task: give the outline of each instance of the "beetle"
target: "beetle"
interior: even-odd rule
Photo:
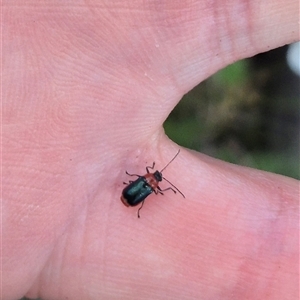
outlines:
[[[128,181],[130,183],[122,182],[127,185],[122,191],[121,200],[125,206],[129,207],[130,206],[136,206],[141,203],[141,205],[138,210],[138,218],[140,218],[140,211],[143,206],[145,199],[152,193],[165,195],[162,193],[168,190],[172,190],[175,194],[177,190],[185,199],[184,194],[180,190],[164,177],[163,177],[162,173],[179,154],[180,149],[176,154],[161,171],[156,170],[153,174],[148,170],[150,169],[154,170],[155,162],[153,162],[152,166],[147,166],[146,169],[147,173],[143,176],[136,174],[131,174],[126,171],[126,174],[130,176],[136,176],[139,178],[134,181]],[[159,186],[159,184],[163,179],[169,183],[172,186],[162,190]]]

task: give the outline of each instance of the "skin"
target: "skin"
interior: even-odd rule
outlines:
[[[119,201],[124,181],[129,181],[124,171],[141,174],[155,160],[159,170],[171,159],[180,147],[168,139],[163,132],[162,123],[183,95],[198,83],[232,62],[296,41],[298,37],[298,0],[202,1],[88,1],[62,5],[60,1],[10,1],[3,2],[2,88],[3,102],[2,125],[3,158],[2,171],[2,299],[15,299],[23,296],[53,299],[296,299],[299,291],[298,276],[298,220],[299,182],[282,176],[234,165],[182,148],[179,156],[164,172],[164,176],[184,192],[186,199],[169,191],[163,196],[150,195],[141,212],[141,219],[137,219],[137,207],[127,208]]]

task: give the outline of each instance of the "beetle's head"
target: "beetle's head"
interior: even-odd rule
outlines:
[[[153,175],[158,182],[162,181],[162,177],[163,179],[162,174],[162,173],[158,171],[155,171],[153,174]]]

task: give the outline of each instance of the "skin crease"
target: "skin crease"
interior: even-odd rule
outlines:
[[[3,103],[2,123],[3,163],[1,220],[2,226],[2,299],[16,299],[24,296],[51,299],[266,299],[294,300],[298,295],[298,218],[299,182],[282,176],[229,164],[183,148],[174,162],[164,171],[164,175],[185,194],[186,199],[169,191],[162,195],[149,195],[141,212],[141,219],[137,219],[137,207],[127,208],[119,201],[124,182],[130,180],[124,171],[145,175],[145,167],[155,161],[159,170],[174,156],[179,148],[163,134],[162,123],[183,95],[201,81],[232,62],[296,41],[298,37],[298,0],[210,1],[89,1],[64,4],[60,1],[9,1],[3,3],[2,87]],[[169,186],[162,182],[161,188]]]

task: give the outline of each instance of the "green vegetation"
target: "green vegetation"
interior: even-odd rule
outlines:
[[[187,94],[169,116],[164,125],[166,134],[177,143],[188,148],[194,149],[217,158],[234,163],[260,169],[300,179],[299,170],[299,121],[298,117],[299,111],[299,99],[289,94],[285,94],[286,83],[288,71],[282,59],[278,62],[273,60],[269,63],[257,64],[253,63],[253,59],[248,59],[236,63],[224,69],[200,84]]]

